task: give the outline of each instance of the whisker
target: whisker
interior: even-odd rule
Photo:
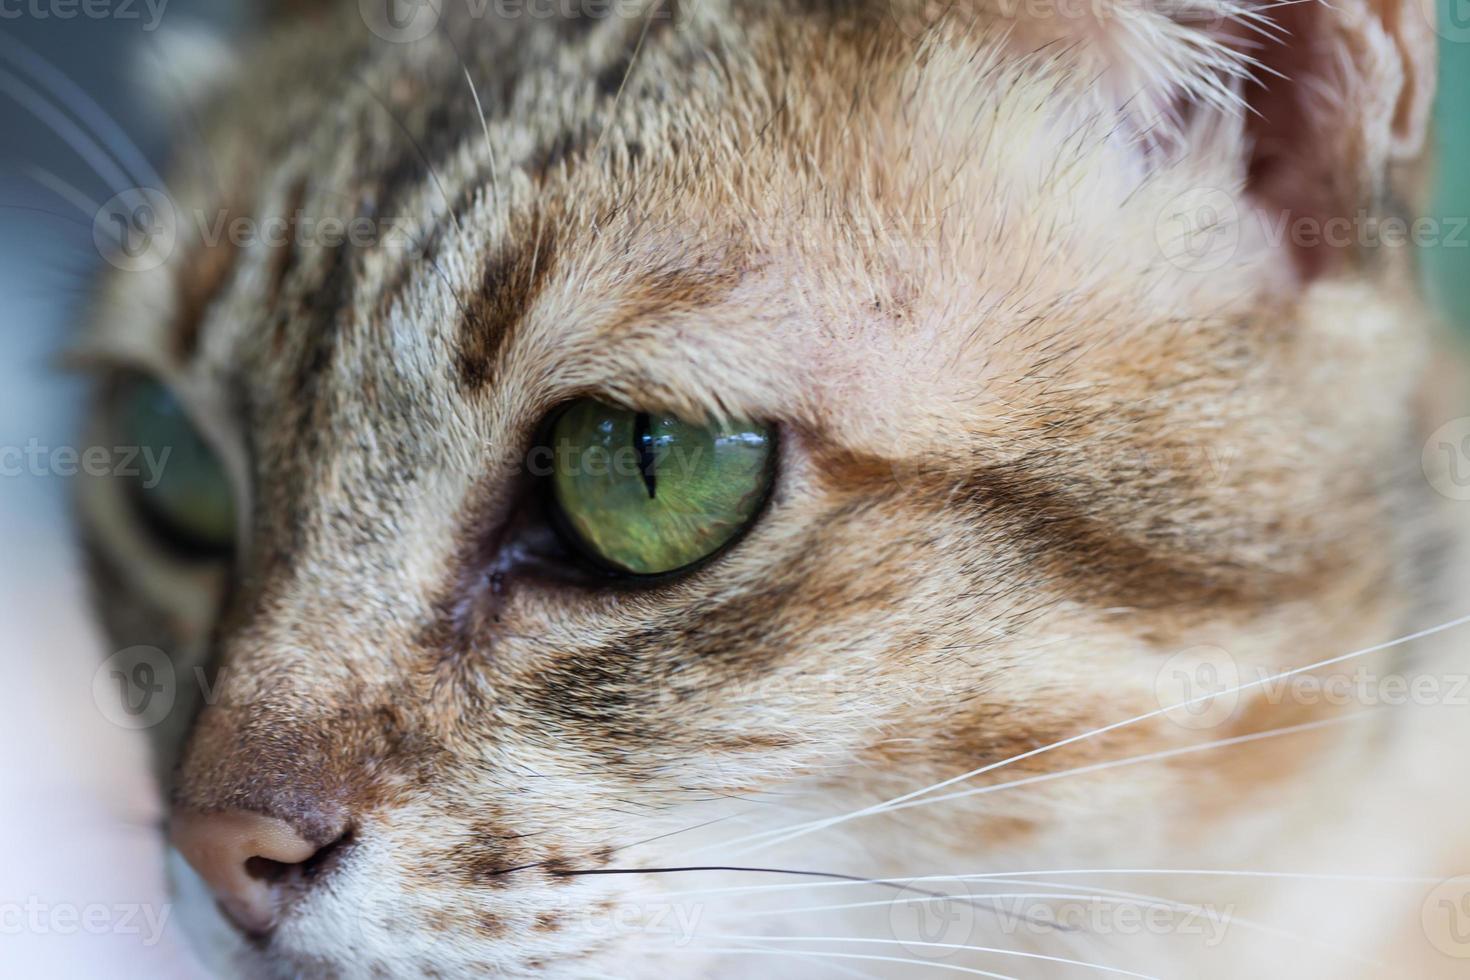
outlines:
[[[42,215],[85,228],[89,230],[91,226],[72,215],[57,212],[44,208],[22,205],[0,205],[0,210],[9,211],[15,211]]]
[[[1049,773],[1045,773],[1006,782],[965,790],[930,798],[913,800],[893,806],[890,810],[895,811],[963,798],[988,794],[1019,787],[1061,779],[1067,777],[1156,761],[1339,725],[1384,713],[1381,709],[1372,709],[1345,716],[1331,718],[1223,739],[1206,743],[1161,751]]]
[[[910,940],[841,936],[807,936],[803,937],[777,936],[710,935],[702,938],[726,941],[791,942],[848,942],[881,945],[896,945],[940,949],[965,950],[989,954],[1035,960],[1096,970],[1106,973],[1136,978],[1140,980],[1162,980],[1154,976],[1095,963],[1050,955],[990,946]]]
[[[100,205],[85,193],[51,170],[35,165],[29,165],[22,170],[22,174],[68,203],[76,207],[90,226],[100,209]],[[108,227],[103,222],[102,227]]]
[[[887,811],[918,797],[1031,758],[1188,707],[1276,682],[1300,674],[1389,649],[1452,629],[1470,622],[1470,615],[1465,615],[1435,626],[1314,663],[1265,676],[1216,692],[1211,692],[1047,744],[867,807],[838,816],[766,831],[726,843],[726,848],[755,841],[762,841],[756,849],[786,842],[816,831]]]
[[[802,951],[807,955],[811,956],[924,966],[971,975],[993,978],[993,980],[1021,980],[1017,977],[954,964],[926,961],[921,959],[868,954],[844,953],[829,951]],[[786,956],[793,955],[794,950],[733,948],[677,949],[671,951],[692,954],[741,955],[761,955]]]
[[[617,114],[626,86],[636,67],[654,16],[661,7],[663,0],[650,0],[648,12],[646,16],[633,52],[621,79],[612,104],[608,111],[607,120],[599,133],[593,152],[593,159],[599,158],[607,133],[615,123]]]
[[[485,110],[475,82],[464,57],[450,30],[446,30],[443,36],[455,53],[467,84],[480,121],[490,170],[491,191],[496,204],[500,202],[501,198],[498,181],[498,163],[490,135]]]
[[[133,185],[147,185],[165,192],[166,184],[121,125],[66,74],[33,50],[14,38],[0,35],[0,52],[11,64],[24,68],[33,79],[47,87],[58,102],[88,125],[112,156],[131,176]]]
[[[450,219],[459,233],[463,235],[463,228],[454,207],[453,201],[448,194],[438,172],[408,128],[391,108],[363,78],[355,75],[353,78],[383,110],[407,140],[418,158],[422,162],[440,194]]]
[[[992,892],[977,896],[919,895],[889,899],[824,905],[751,910],[715,916],[716,922],[772,915],[784,916],[908,904],[925,904],[942,901],[969,899],[979,902],[1007,898],[1032,898],[1058,900],[1109,900],[1149,908],[1157,908],[1201,914],[1207,912],[1207,907],[1149,894],[1079,885],[1070,882],[1057,884],[1024,879],[992,878],[984,884],[1025,885],[1056,890],[1048,892]],[[1330,954],[1368,965],[1381,966],[1377,961],[1334,946],[1305,934],[1279,928],[1223,911],[1219,917],[1225,923],[1284,940],[1312,945]]]
[[[1047,869],[1024,871],[1008,871],[861,879],[854,881],[829,881],[792,883],[777,885],[728,886],[717,888],[695,889],[664,893],[666,897],[676,897],[775,891],[802,888],[840,887],[855,884],[903,884],[917,882],[981,881],[1011,878],[1100,875],[1213,876],[1307,881],[1396,885],[1437,884],[1443,880],[1442,876],[1389,876],[1357,874],[1309,873],[1231,869],[1166,869],[1082,868],[1078,869]]]
[[[1364,719],[1381,713],[1383,709],[1373,709],[1349,715],[1325,719],[1217,740],[1211,742],[1165,750],[1048,773],[1039,774],[1018,779],[929,798],[912,800],[891,807],[892,812],[969,797],[984,795],[1035,784],[1058,780],[1067,777],[1173,758],[1220,748],[1315,730]],[[693,853],[702,853],[719,846],[728,848],[730,844],[720,845],[708,845]]]
[[[584,876],[722,872],[781,874],[829,879],[826,884],[870,884],[902,891],[914,891],[920,894],[973,904],[967,896],[953,896],[913,888],[911,882],[918,879],[879,879],[839,873],[808,870],[741,866],[710,865],[645,868],[609,868],[560,870],[551,872],[551,876],[567,878]],[[544,866],[549,862],[542,861],[494,872],[496,876]],[[1070,928],[1063,925],[1055,925],[1056,932],[1071,932]],[[703,893],[696,891],[669,893],[675,895]],[[1034,919],[1026,917],[1026,921],[1035,923]],[[993,912],[982,905],[976,907]]]
[[[879,980],[874,975],[860,969],[837,962],[822,962],[822,965],[833,971],[842,975],[865,978],[869,980]],[[825,960],[822,951],[787,949],[773,949],[768,952],[777,953],[783,953],[789,956],[810,959]],[[760,946],[747,946],[743,948],[759,950],[765,948]]]
[[[0,68],[0,89],[66,143],[93,171],[111,193],[119,193],[134,184],[92,137],[50,103],[35,89],[20,78],[4,68]]]

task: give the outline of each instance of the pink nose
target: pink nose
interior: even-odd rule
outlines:
[[[341,837],[321,849],[304,838],[288,822],[244,809],[210,813],[185,810],[174,812],[171,822],[171,841],[212,890],[225,913],[244,931],[257,936],[266,934],[275,924],[286,885],[313,876],[315,860],[341,841]]]

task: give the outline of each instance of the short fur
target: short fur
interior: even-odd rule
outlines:
[[[246,518],[245,545],[233,569],[183,568],[147,543],[105,484],[88,488],[85,511],[104,609],[117,643],[154,643],[219,673],[213,703],[160,729],[160,758],[176,805],[278,814],[326,844],[328,817],[347,816],[352,840],[263,943],[213,937],[212,953],[248,976],[808,976],[818,959],[700,951],[750,945],[718,935],[893,937],[889,908],[721,920],[740,911],[890,899],[872,886],[687,894],[804,880],[742,871],[570,876],[571,871],[744,864],[882,878],[1087,867],[1384,872],[1356,831],[1322,829],[1409,774],[1421,724],[1411,712],[851,820],[756,851],[724,841],[865,807],[1159,707],[1156,679],[1171,655],[1206,644],[1226,649],[1249,678],[1385,641],[1442,618],[1457,538],[1419,470],[1418,445],[1445,416],[1425,406],[1434,335],[1403,254],[1297,257],[1259,235],[1250,203],[1294,195],[1292,181],[1251,172],[1274,133],[1252,120],[1253,48],[1239,42],[1269,11],[1213,6],[1214,28],[1136,4],[1118,24],[1020,18],[1000,7],[744,1],[645,8],[639,18],[477,21],[452,15],[423,41],[389,45],[364,30],[355,5],[293,13],[200,89],[202,133],[171,179],[181,215],[369,217],[397,228],[390,242],[208,245],[189,219],[169,264],[107,281],[87,349],[105,362],[157,372],[189,405],[233,469]],[[758,418],[781,427],[780,476],[767,510],[740,545],[690,576],[634,591],[582,586],[517,564],[529,485],[519,464],[549,409],[585,393],[648,410]],[[1412,934],[1422,886],[1365,909],[1310,881],[1090,878],[1088,884],[1217,905],[1289,933],[1335,923],[1327,953],[1236,924],[1219,947],[1190,938],[1005,933],[981,911],[969,942],[1182,976],[1373,974],[1343,951],[1448,976],[1453,964]],[[1346,186],[1312,209],[1391,209],[1416,194],[1429,63],[1400,39],[1417,11],[1349,1],[1312,24],[1342,70],[1317,89],[1347,156],[1322,148]],[[1226,723],[1198,730],[1159,716],[1017,762],[947,792],[1338,717],[1348,709],[1271,703],[1256,688]],[[1241,206],[1231,261],[1201,272],[1165,260],[1160,223],[1198,188],[1217,188]],[[950,949],[942,964],[1070,977],[1074,967]],[[1443,670],[1428,642],[1360,658],[1381,672]],[[684,946],[648,922],[663,902],[698,916],[698,938]],[[854,955],[937,957],[933,948],[851,944]],[[1423,854],[1415,873],[1451,874],[1440,855]],[[829,960],[891,975],[899,962]]]

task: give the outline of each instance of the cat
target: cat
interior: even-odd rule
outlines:
[[[1433,12],[1411,0],[1263,5],[1197,0],[1082,5],[884,0],[478,5],[287,4],[225,60],[195,56],[169,186],[126,192],[103,240],[114,251],[79,355],[97,370],[93,431],[117,444],[169,445],[185,455],[155,488],[88,479],[78,509],[95,590],[123,678],[168,691],[161,712],[140,700],[170,807],[178,910],[219,975],[244,977],[1069,976],[1453,976],[1463,967],[1456,846],[1460,531],[1448,454],[1420,448],[1455,415],[1461,383],[1405,248],[1367,234],[1423,210],[1435,69]],[[1383,677],[1433,686],[1411,705],[1388,707]]]

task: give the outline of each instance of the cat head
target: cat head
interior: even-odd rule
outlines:
[[[1430,23],[1414,4],[1105,6],[1067,12],[874,3],[643,6],[597,18],[446,10],[421,37],[396,36],[366,8],[298,14],[201,89],[166,195],[147,196],[152,233],[133,249],[140,195],[125,196],[86,354],[105,366],[94,423],[100,440],[173,449],[154,487],[98,478],[82,494],[97,594],[120,657],[169,673],[168,705],[151,715],[180,850],[223,903],[238,965],[265,974],[358,977],[748,971],[752,958],[706,952],[773,924],[737,915],[772,877],[732,866],[890,879],[982,870],[1023,854],[1160,856],[1208,834],[1234,841],[1234,820],[1345,743],[1337,736],[1239,748],[1217,769],[1156,767],[920,805],[908,793],[982,769],[951,792],[1316,720],[1327,706],[1268,704],[1256,690],[1177,710],[1202,664],[1246,680],[1387,636],[1416,595],[1417,406],[1427,334],[1406,249],[1367,242],[1362,233],[1412,206],[1431,82]],[[588,472],[597,445],[611,470]]]

